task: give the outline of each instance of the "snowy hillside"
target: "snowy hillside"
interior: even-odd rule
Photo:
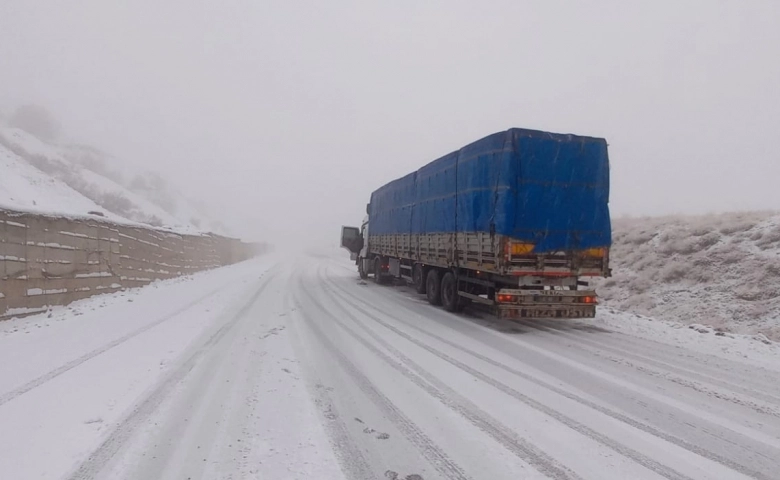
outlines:
[[[614,242],[611,261],[614,277],[598,282],[597,289],[605,305],[635,313],[692,325],[704,333],[712,329],[697,327],[703,325],[726,332],[767,335],[771,339],[780,340],[780,214],[768,212],[750,212],[691,217],[673,217],[618,219],[613,222]]]
[[[184,233],[203,231],[226,233],[220,224],[211,220],[159,177],[149,173],[132,175],[117,168],[118,160],[92,147],[51,145],[20,129],[0,126],[0,153],[2,157],[4,177],[0,191],[0,205],[10,208],[85,216],[90,211],[99,211],[115,217],[153,226],[171,228]]]
[[[132,163],[87,145],[66,145],[60,147],[60,151],[67,160],[101,176],[110,179],[132,193],[141,197],[180,221],[192,225],[200,230],[229,235],[227,229],[206,206],[194,201],[183,194],[160,176],[152,172],[144,172],[132,171]]]
[[[0,144],[0,203],[0,207],[40,213],[66,213],[83,216],[95,211],[106,214],[101,206],[82,195],[58,179],[46,174],[33,166]],[[107,217],[119,218],[108,214]]]

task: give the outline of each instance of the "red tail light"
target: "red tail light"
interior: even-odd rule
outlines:
[[[498,294],[496,298],[497,302],[502,303],[510,303],[515,301],[517,297],[515,295],[505,294]]]

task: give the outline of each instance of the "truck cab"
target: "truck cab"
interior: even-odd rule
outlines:
[[[369,218],[367,214],[364,218],[360,228],[347,226],[342,226],[340,246],[346,249],[350,252],[350,259],[355,261],[361,278],[366,279],[373,269],[373,263],[369,260],[369,245],[368,241],[369,235]]]

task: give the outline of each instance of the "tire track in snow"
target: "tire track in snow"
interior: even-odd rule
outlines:
[[[411,368],[411,370],[388,355],[359,335],[333,315],[330,316],[342,329],[395,370],[437,400],[464,418],[522,460],[550,478],[555,479],[580,479],[581,477],[557,461],[522,438],[467,399],[439,380],[415,362],[370,330],[344,308],[339,306],[347,316],[373,339]],[[328,310],[309,294],[311,301],[323,312]]]
[[[577,395],[492,359],[461,345],[427,331],[414,324],[399,319],[398,321],[414,330],[501,369],[583,405],[587,406],[604,414],[663,440],[743,474],[761,480],[774,480],[775,476],[770,476],[711,451],[705,449],[696,444],[674,436],[623,414],[581,397]],[[372,318],[377,318],[367,312],[354,303],[355,300],[380,312],[377,308],[330,280],[328,281],[343,293],[340,297],[349,303],[358,310]],[[352,301],[343,297],[344,293],[353,299]]]
[[[0,396],[0,406],[50,381],[92,359],[166,322],[214,296],[229,286],[229,284],[218,287],[203,296],[187,304],[170,314],[163,317],[144,326],[138,328],[108,343],[54,369],[38,377],[19,387]]]
[[[344,473],[352,480],[374,480],[378,478],[374,473],[359,447],[354,442],[333,401],[324,385],[317,384],[313,395],[315,404],[320,410],[321,415],[325,417],[325,422],[324,426],[333,444],[335,453]]]
[[[330,440],[342,471],[349,480],[379,480],[371,468],[362,451],[355,443],[347,428],[332,399],[327,388],[325,388],[316,368],[311,366],[307,369],[309,372],[310,394],[324,421],[323,425]],[[290,299],[289,294],[285,300],[286,311],[296,311],[298,318],[303,316],[299,313],[302,308],[293,308],[289,303]],[[292,332],[303,349],[303,341],[300,333],[295,332],[293,327]]]
[[[636,362],[626,357],[616,355],[597,350],[590,352],[594,357],[601,358],[607,361],[633,369],[643,374],[685,387],[712,398],[716,398],[730,403],[748,408],[761,414],[780,418],[780,405],[772,402],[760,399],[754,394],[735,392],[732,388],[715,384],[705,380],[699,381],[656,368],[641,361]],[[725,391],[715,389],[711,386],[721,386]]]
[[[387,396],[381,393],[365,374],[360,371],[348,357],[338,349],[311,317],[301,308],[301,316],[305,322],[331,354],[344,371],[348,374],[363,393],[370,399],[419,451],[444,478],[462,480],[473,480],[432,441],[418,426],[394,405]],[[297,290],[304,291],[316,306],[317,304],[302,283]]]
[[[611,335],[593,337],[590,341],[599,341],[607,345],[635,355],[653,359],[657,362],[683,370],[740,385],[749,385],[752,389],[775,397],[780,398],[780,371],[769,370],[765,367],[748,364],[715,356],[708,353],[696,352],[694,356],[688,351],[678,346],[667,345],[657,341],[613,331]],[[561,331],[560,325],[544,321],[540,323],[552,330]]]
[[[149,419],[154,412],[175,387],[183,380],[196,365],[202,356],[221,340],[242,318],[260,297],[272,280],[276,273],[264,274],[265,279],[250,298],[235,315],[234,315],[215,332],[189,357],[173,371],[168,374],[165,378],[143,401],[136,405],[127,416],[112,432],[67,479],[72,480],[87,480],[94,479],[130,438],[138,427]]]
[[[632,460],[662,476],[671,480],[694,480],[689,477],[629,447],[625,446],[561,413],[536,401],[512,388],[433,348],[379,318],[332,289],[330,290],[354,308],[378,323],[429,352],[529,406],[557,420],[570,428]],[[648,426],[557,388],[556,392],[580,403],[596,409],[610,416],[661,438],[667,435]],[[526,378],[526,374],[512,369],[467,349],[451,344],[456,348],[473,355],[503,369],[519,374],[530,381],[555,391],[554,387],[532,377]],[[745,474],[764,480],[773,480],[759,473],[751,471],[727,459],[720,457],[719,460],[711,459]],[[426,335],[449,344],[451,343],[403,321],[403,323]],[[362,303],[366,304],[362,299],[358,299]],[[686,448],[694,453],[700,453]],[[685,442],[676,438],[680,443]],[[689,444],[693,448],[699,448]]]
[[[706,373],[699,373],[654,359],[641,354],[615,343],[590,339],[577,336],[560,329],[553,328],[543,325],[535,325],[529,322],[519,321],[518,323],[529,328],[545,332],[546,334],[576,340],[575,347],[595,355],[615,361],[609,354],[618,355],[625,364],[631,367],[653,376],[666,378],[678,384],[692,388],[703,393],[711,393],[712,391],[703,386],[701,391],[693,386],[696,382],[707,384],[727,390],[737,394],[747,396],[771,404],[775,407],[780,406],[780,397],[755,389],[748,388],[728,381],[716,378]],[[760,413],[776,416],[780,416],[778,409],[755,404],[751,404],[734,401],[749,406]],[[646,365],[641,367],[631,362],[626,361],[630,359]],[[595,354],[593,350],[602,350],[603,354]]]

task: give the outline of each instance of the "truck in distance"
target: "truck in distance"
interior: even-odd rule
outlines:
[[[372,276],[379,285],[395,278],[407,280],[434,305],[442,305],[447,311],[459,311],[474,302],[490,306],[501,318],[589,318],[596,315],[597,293],[588,287],[588,277],[609,277],[609,250],[611,243],[611,225],[609,211],[609,165],[606,140],[598,138],[514,128],[486,137],[429,163],[418,170],[385,185],[373,192],[361,227],[342,227],[341,246],[350,251],[362,279]]]

